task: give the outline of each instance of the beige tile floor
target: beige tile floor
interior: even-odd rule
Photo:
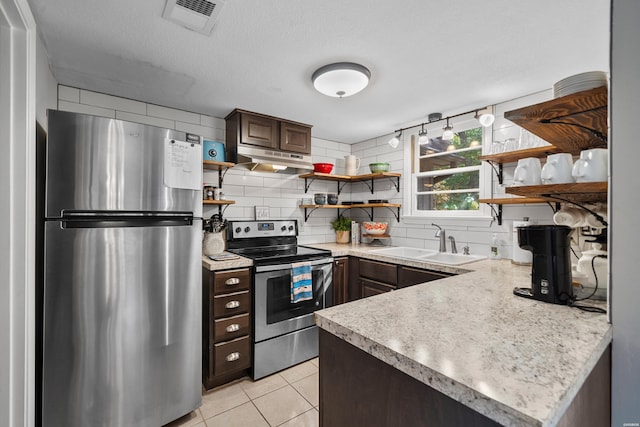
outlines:
[[[202,407],[164,427],[314,427],[319,426],[319,415],[318,362],[316,358],[254,382],[248,378],[202,393]]]

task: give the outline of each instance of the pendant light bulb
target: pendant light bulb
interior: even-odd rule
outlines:
[[[445,127],[443,129],[444,131],[442,137],[443,140],[448,141],[452,140],[454,136],[453,129],[453,128],[449,123],[449,118],[447,118],[447,122]]]
[[[388,143],[393,149],[397,148],[400,142],[400,137],[402,133],[402,131],[399,131],[398,134],[391,138],[388,142]]]
[[[492,125],[494,123],[495,117],[492,113],[486,111],[480,114],[477,110],[475,117],[483,127],[488,127]]]
[[[423,122],[421,130],[418,133],[419,138],[418,142],[423,145],[427,143],[428,141],[427,131],[424,128],[424,124]]]

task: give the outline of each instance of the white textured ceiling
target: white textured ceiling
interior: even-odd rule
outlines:
[[[222,117],[237,107],[314,125],[314,137],[351,143],[390,133],[395,129],[424,121],[430,112],[454,114],[550,88],[555,81],[580,72],[609,69],[609,0],[401,0],[397,1],[359,0],[227,0],[210,37],[190,31],[162,18],[165,0],[29,0],[48,53],[53,74],[60,83],[161,105]],[[314,90],[310,78],[315,68],[339,61],[359,62],[371,70],[371,84],[357,95],[342,99],[325,97]]]

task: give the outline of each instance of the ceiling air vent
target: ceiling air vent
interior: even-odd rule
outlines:
[[[163,15],[164,18],[192,30],[206,35],[210,35],[216,20],[224,4],[224,0],[218,0],[214,3],[206,0],[167,0]]]

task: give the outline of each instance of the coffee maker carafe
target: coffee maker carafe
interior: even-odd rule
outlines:
[[[515,295],[556,304],[568,304],[573,298],[570,251],[570,234],[572,229],[566,226],[548,225],[537,225],[518,228],[518,234],[519,246],[523,249],[531,251],[533,255],[531,280],[531,288],[517,288],[513,291]]]

